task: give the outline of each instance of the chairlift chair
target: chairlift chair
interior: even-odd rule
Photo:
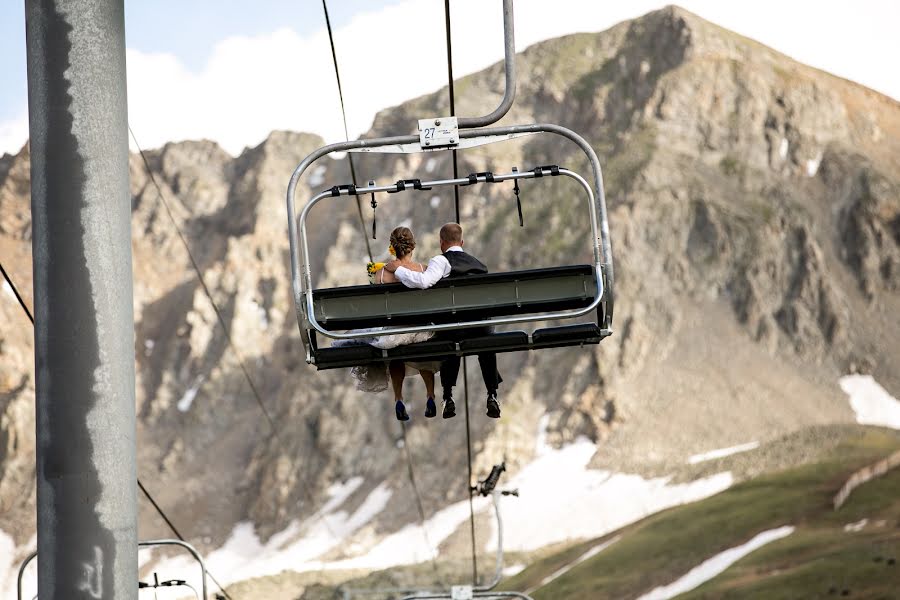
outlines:
[[[601,166],[594,149],[576,132],[555,124],[538,124],[486,127],[500,119],[510,108],[515,92],[515,75],[512,0],[503,0],[506,55],[506,92],[500,106],[488,116],[475,118],[439,117],[418,120],[419,135],[397,136],[341,142],[327,145],[312,152],[293,171],[286,194],[293,297],[307,362],[323,370],[380,361],[433,359],[453,355],[464,356],[486,352],[510,352],[598,343],[612,333],[614,286],[613,265]],[[514,271],[445,279],[427,290],[409,289],[398,283],[314,289],[307,226],[309,212],[321,201],[386,192],[420,193],[438,187],[484,185],[542,177],[564,177],[574,179],[585,191],[594,264]],[[558,135],[575,143],[587,156],[592,169],[592,184],[576,172],[555,165],[505,173],[474,173],[461,178],[426,181],[411,178],[382,186],[371,180],[366,186],[336,185],[314,194],[297,215],[295,198],[299,180],[315,161],[333,153],[422,153],[464,149],[541,133]],[[333,347],[320,346],[318,336],[340,340],[361,340],[374,334],[359,329],[383,328],[376,335],[434,332],[500,325],[519,325],[568,319],[578,320],[573,324],[518,331],[499,331],[453,343],[439,338],[386,350],[364,344]]]

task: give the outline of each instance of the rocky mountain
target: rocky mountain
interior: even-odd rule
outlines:
[[[617,272],[615,335],[598,346],[502,356],[504,416],[498,423],[482,417],[481,382],[471,381],[475,472],[483,473],[505,457],[513,474],[532,460],[540,418],[547,416],[547,442],[558,447],[584,435],[598,445],[593,467],[648,475],[677,473],[690,453],[757,440],[766,441],[814,425],[855,420],[837,379],[850,372],[870,373],[896,398],[900,391],[900,105],[891,98],[802,64],[673,6],[598,33],[577,34],[537,44],[520,53],[517,103],[500,124],[551,122],[568,126],[593,144],[603,164]],[[357,392],[346,371],[320,372],[305,364],[291,302],[284,193],[292,169],[323,140],[303,133],[274,132],[263,143],[233,158],[211,141],[173,143],[147,153],[149,172],[138,154],[131,158],[139,452],[139,476],[184,534],[207,552],[224,544],[238,523],[249,521],[262,541],[315,513],[334,493],[334,483],[355,482],[342,507],[352,514],[379,485],[392,492],[382,511],[325,558],[353,557],[418,517],[389,400]],[[574,186],[555,179],[522,183],[525,228],[519,228],[511,186],[463,188],[461,217],[469,246],[497,271],[584,262],[590,257],[583,203]],[[33,353],[30,323],[6,293],[0,307],[0,529],[24,548],[34,531]],[[415,415],[406,435],[427,516],[468,496],[464,420],[426,422]],[[342,197],[313,212],[310,230],[318,286],[363,284],[366,244],[354,200]],[[0,256],[7,271],[31,303],[28,149],[0,158]],[[376,256],[386,256],[386,231],[407,222],[419,236],[419,258],[437,251],[436,227],[454,218],[452,191],[434,191],[425,197],[406,194],[379,198]],[[578,149],[550,137],[534,136],[459,153],[461,173],[559,164],[588,173]],[[364,155],[356,163],[359,180],[444,177],[452,171],[448,154]],[[418,118],[449,113],[446,89],[380,112],[367,136],[412,133]],[[471,115],[491,111],[502,95],[502,63],[457,82],[457,113]],[[346,158],[322,161],[304,180],[302,195],[350,180]],[[165,524],[142,502],[141,538],[168,535]],[[441,543],[442,556],[453,555],[464,540],[460,533]],[[410,382],[407,395],[422,396],[421,384]]]

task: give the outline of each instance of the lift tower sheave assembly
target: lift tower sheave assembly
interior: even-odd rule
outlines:
[[[35,326],[38,588],[41,600],[134,600],[138,597],[133,306],[123,0],[25,0],[32,196]]]

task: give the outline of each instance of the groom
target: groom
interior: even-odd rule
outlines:
[[[481,261],[463,251],[464,241],[461,226],[456,223],[448,223],[441,227],[439,235],[441,254],[432,258],[424,272],[415,272],[398,265],[398,261],[389,262],[384,268],[392,273],[407,287],[421,289],[429,288],[443,278],[487,273],[488,269]],[[502,380],[497,369],[496,353],[486,352],[478,354],[482,375],[487,392],[487,417],[500,418],[500,405],[496,390]],[[455,416],[455,404],[452,397],[452,388],[456,384],[460,367],[460,356],[453,355],[446,358],[441,364],[440,373],[443,392],[443,408],[442,417],[446,419]],[[435,338],[457,342],[464,339],[486,335],[491,331],[491,327],[474,327],[463,329],[442,331],[437,333]]]

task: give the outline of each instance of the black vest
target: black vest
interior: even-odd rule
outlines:
[[[488,268],[480,261],[476,258],[462,251],[449,251],[442,254],[448,261],[451,267],[450,278],[473,274],[484,274],[488,273]]]

